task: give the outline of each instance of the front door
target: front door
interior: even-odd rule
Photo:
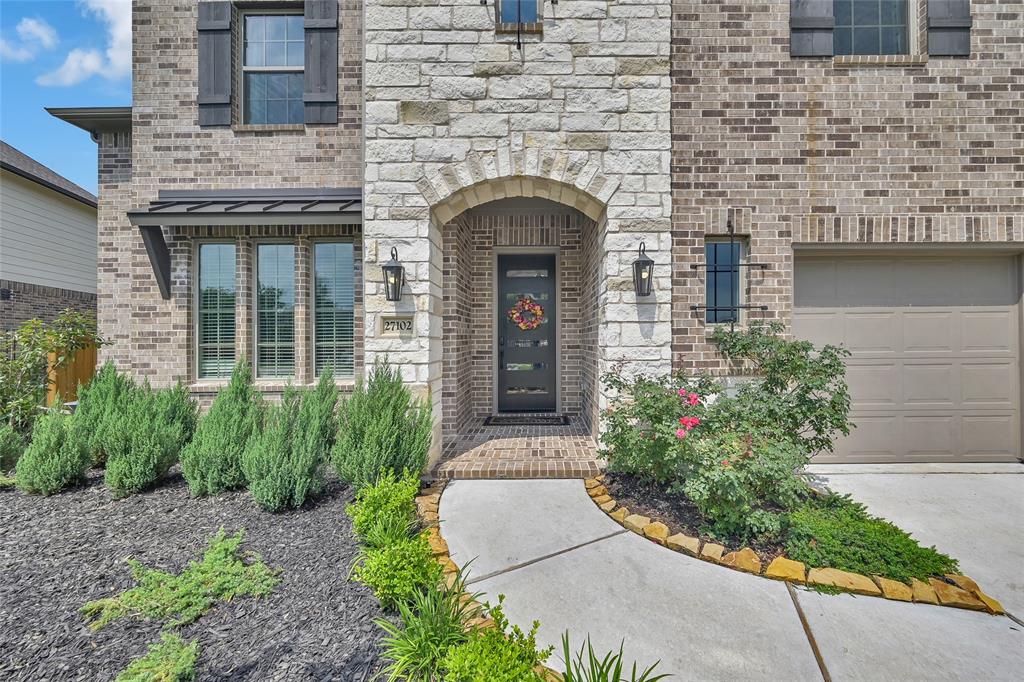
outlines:
[[[498,378],[498,412],[553,412],[557,409],[556,343],[557,318],[556,313],[556,256],[552,254],[512,254],[498,256],[497,291]]]

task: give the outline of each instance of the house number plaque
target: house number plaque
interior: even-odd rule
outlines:
[[[392,317],[381,317],[382,335],[388,335],[395,336],[412,334],[414,329],[413,322],[413,316],[396,316]]]

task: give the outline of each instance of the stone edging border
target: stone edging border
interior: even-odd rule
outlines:
[[[1004,615],[1005,611],[999,602],[983,592],[974,580],[966,576],[947,574],[943,581],[933,576],[926,582],[913,578],[910,585],[880,576],[867,576],[831,568],[806,568],[803,563],[781,556],[773,559],[762,572],[761,558],[749,546],[726,554],[724,546],[679,533],[670,535],[670,529],[665,524],[631,512],[616,502],[603,484],[604,474],[583,481],[587,494],[601,510],[625,528],[671,550],[737,570],[764,577],[803,585],[820,586],[866,596],[881,597],[892,600],[945,606],[987,612],[994,615]]]
[[[441,480],[430,486],[422,488],[415,500],[418,518],[426,533],[431,552],[435,560],[442,566],[443,578],[450,587],[455,581],[459,568],[450,557],[448,545],[441,535],[439,521],[439,500],[448,481]],[[484,614],[484,605],[474,604],[472,608],[477,615],[466,623],[466,630],[496,627],[494,620]],[[536,670],[546,682],[563,682],[562,674],[543,665]],[[463,595],[464,601],[471,601],[469,593]]]

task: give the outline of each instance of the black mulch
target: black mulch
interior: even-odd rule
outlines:
[[[648,483],[627,474],[608,472],[604,482],[612,498],[621,506],[627,507],[630,511],[663,523],[669,527],[670,534],[681,533],[693,537],[699,537],[702,541],[719,543],[725,546],[727,551],[734,551],[750,545],[764,561],[770,561],[783,553],[784,548],[780,543],[769,541],[752,541],[748,543],[737,543],[710,536],[705,530],[706,522],[699,510],[683,494],[673,494],[654,484]]]
[[[0,680],[109,680],[160,637],[161,623],[125,618],[92,633],[77,610],[89,600],[115,595],[134,585],[124,558],[130,556],[151,567],[178,573],[191,559],[199,559],[208,540],[222,525],[229,533],[245,527],[244,548],[259,553],[266,564],[283,570],[281,584],[266,598],[220,603],[194,623],[179,629],[186,641],[197,638],[202,648],[196,676],[202,680],[369,680],[378,669],[380,630],[372,621],[382,613],[370,590],[346,580],[357,546],[343,506],[353,498],[351,490],[334,480],[320,499],[303,510],[275,515],[259,509],[245,491],[204,499],[191,498],[184,480],[176,474],[152,491],[114,502],[102,483],[102,472],[94,471],[85,486],[47,498],[30,496],[9,488],[0,489]]]

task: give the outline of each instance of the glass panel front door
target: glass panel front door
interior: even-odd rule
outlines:
[[[557,319],[556,312],[556,258],[554,254],[527,255],[498,255],[497,303],[498,367],[498,412],[554,412],[557,408],[556,342]]]

